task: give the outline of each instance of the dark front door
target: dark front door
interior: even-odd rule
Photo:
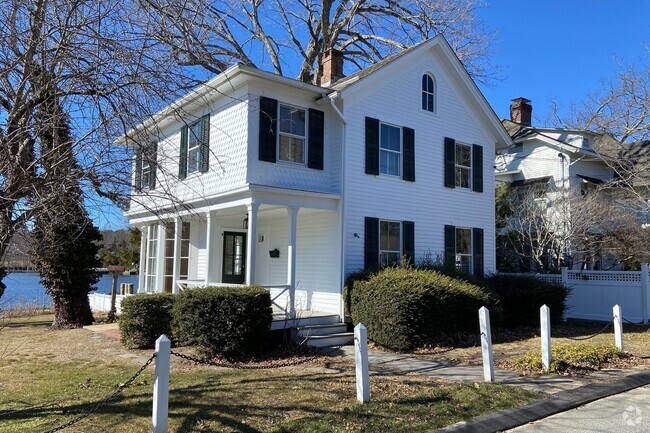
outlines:
[[[235,232],[224,232],[223,262],[222,283],[244,284],[245,280],[246,252],[246,234]]]

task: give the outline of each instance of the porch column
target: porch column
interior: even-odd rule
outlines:
[[[180,217],[176,217],[175,220],[173,259],[173,280],[172,293],[178,293],[179,289],[178,290],[177,282],[179,278],[180,272],[180,253],[181,245],[182,225],[182,221]]]
[[[141,235],[140,257],[139,264],[138,287],[138,293],[145,293],[145,280],[146,262],[147,258],[146,254],[147,248],[147,238],[148,224],[138,228],[140,229]]]
[[[166,227],[166,223],[162,221],[158,223],[158,233],[157,254],[156,277],[156,287],[153,288],[153,292],[155,293],[164,291],[165,257]]]
[[[255,203],[251,203],[247,205],[248,219],[247,244],[246,249],[246,277],[245,281],[247,285],[254,284],[255,280],[255,273],[257,234],[257,215],[259,208],[259,204]]]
[[[210,281],[211,276],[211,272],[212,248],[212,242],[213,238],[212,233],[212,211],[208,211],[206,214],[206,264],[205,285],[208,286]]]
[[[297,223],[297,215],[300,208],[292,207],[288,207],[287,209],[289,216],[288,244],[287,271],[287,283],[289,286],[289,316],[291,319],[295,318],[295,292],[296,270],[296,253]]]

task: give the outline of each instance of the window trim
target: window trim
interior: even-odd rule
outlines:
[[[277,127],[276,150],[276,161],[281,163],[302,166],[308,166],[308,146],[309,124],[309,111],[307,108],[291,104],[278,101],[277,114]],[[281,111],[283,106],[289,108],[302,110],[304,112],[305,124],[305,131],[303,136],[287,132],[283,132],[281,126],[282,122]],[[281,157],[281,140],[282,136],[301,139],[303,140],[303,161],[301,162],[294,161],[283,159]]]
[[[379,219],[378,224],[378,262],[380,266],[389,266],[393,264],[384,264],[382,261],[382,253],[398,253],[399,255],[397,263],[401,262],[403,254],[403,228],[402,221],[397,220],[383,219]],[[397,223],[399,227],[399,250],[383,250],[381,247],[382,233],[381,229],[382,223]]]
[[[455,253],[454,251],[455,259],[455,265],[456,269],[462,272],[462,268],[459,268],[459,257],[469,257],[469,268],[468,275],[474,275],[474,240],[473,229],[470,227],[459,226],[455,226],[455,236],[454,243]],[[469,241],[470,253],[459,253],[457,249],[458,235],[458,230],[464,230],[468,231],[470,236]]]
[[[378,138],[379,162],[379,176],[389,176],[392,178],[402,178],[403,172],[403,153],[404,149],[403,142],[403,127],[393,124],[387,122],[379,121],[379,134]],[[382,125],[385,125],[389,127],[396,128],[399,132],[399,151],[388,149],[382,147]],[[396,174],[387,173],[382,171],[382,166],[381,162],[382,158],[382,152],[397,154],[399,158],[397,166],[398,168],[398,173]]]
[[[430,72],[424,72],[421,77],[420,96],[420,111],[432,114],[437,114],[437,81],[434,75]],[[429,94],[433,100],[432,106],[432,110],[428,110],[428,108],[423,107],[422,101],[422,97],[426,95],[428,98]],[[424,88],[424,83],[421,82],[424,77],[430,78],[432,82],[432,88],[431,92]]]
[[[454,183],[456,188],[462,188],[471,191],[473,190],[473,176],[472,178],[474,168],[473,167],[473,146],[470,144],[466,144],[456,140],[454,148]],[[469,148],[469,166],[460,165],[457,159],[457,148],[461,146]],[[457,174],[459,169],[464,169],[468,170],[468,186],[463,186],[458,184],[457,179]]]
[[[140,165],[139,182],[140,180],[140,190],[151,190],[151,176],[155,174],[155,169],[157,154],[153,151],[156,147],[157,143],[153,141],[149,141],[145,146],[141,148]],[[145,176],[148,176],[146,180],[145,182]]]

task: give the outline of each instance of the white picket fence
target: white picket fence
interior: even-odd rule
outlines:
[[[592,271],[570,270],[563,268],[561,274],[534,274],[535,278],[552,283],[563,284],[572,290],[567,300],[567,309],[565,313],[566,318],[606,321],[611,320],[611,311],[612,305],[620,305],[625,313],[624,319],[634,322],[641,322],[648,323],[650,308],[650,270],[648,264],[642,264],[642,271]]]
[[[94,312],[109,312],[111,307],[111,294],[102,294],[92,293],[88,295],[91,309]],[[130,295],[116,295],[116,310],[117,314],[121,314],[121,303],[124,298]]]

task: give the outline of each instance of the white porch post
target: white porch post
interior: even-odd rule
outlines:
[[[208,286],[211,278],[211,273],[212,247],[212,237],[213,239],[212,230],[212,226],[213,212],[209,210],[206,214],[206,264],[205,285]]]
[[[139,264],[138,287],[138,293],[145,293],[145,276],[146,264],[147,256],[146,258],[147,244],[147,236],[148,226],[146,225],[139,228],[141,235],[140,257]]]
[[[289,220],[288,243],[287,274],[287,283],[289,286],[289,317],[294,320],[295,317],[295,297],[296,263],[297,214],[300,208],[292,207],[288,207]]]
[[[164,281],[165,263],[165,259],[166,223],[162,222],[158,222],[158,227],[157,257],[156,274],[156,287],[153,288],[153,292],[160,292],[164,291]]]
[[[172,293],[177,293],[179,290],[177,284],[179,278],[180,272],[180,255],[182,227],[182,221],[180,217],[176,217],[175,220],[174,241],[173,270],[173,280]]]
[[[246,249],[246,277],[245,281],[247,285],[254,284],[255,280],[255,275],[257,234],[257,215],[259,208],[259,203],[251,203],[247,205],[248,219],[247,244]]]

